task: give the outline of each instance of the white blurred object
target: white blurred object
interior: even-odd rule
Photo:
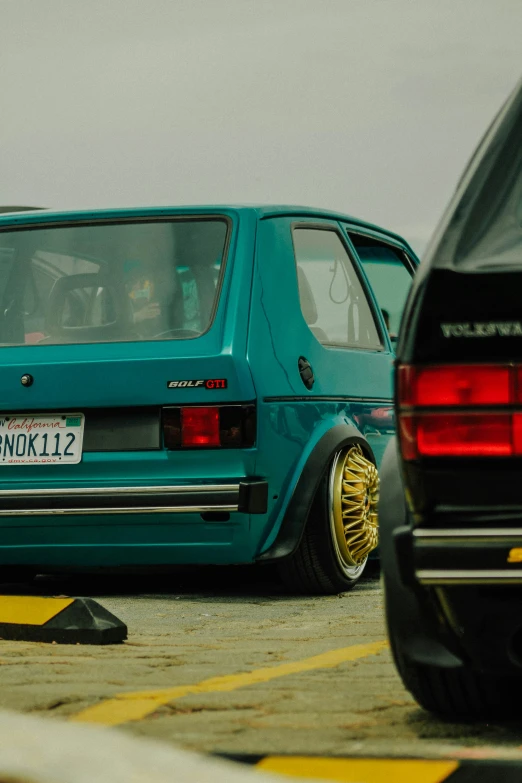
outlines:
[[[68,723],[61,720],[28,716],[0,710],[0,779],[15,783],[117,783],[248,783],[252,781],[271,783],[296,780],[296,778],[262,775],[254,768],[186,751],[152,740],[139,738],[114,729]]]

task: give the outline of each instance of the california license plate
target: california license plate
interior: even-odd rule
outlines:
[[[84,426],[84,414],[72,414],[0,415],[0,465],[39,464],[76,464],[81,461]]]

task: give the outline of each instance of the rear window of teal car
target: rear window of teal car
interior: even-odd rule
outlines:
[[[105,224],[77,224],[65,226],[0,231],[0,345],[89,343],[196,338],[209,329],[216,308],[225,259],[229,226],[225,219],[214,218]]]

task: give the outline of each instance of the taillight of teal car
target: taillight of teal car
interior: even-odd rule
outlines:
[[[83,568],[275,562],[291,590],[333,594],[355,585],[377,540],[378,466],[394,426],[391,397],[393,341],[417,259],[401,237],[344,215],[298,207],[219,207],[215,206],[64,213],[34,212],[0,214],[0,577],[17,569],[36,572]]]

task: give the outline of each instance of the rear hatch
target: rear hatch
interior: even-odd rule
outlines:
[[[397,357],[399,433],[408,489],[416,514],[435,526],[447,523],[459,527],[470,525],[520,525],[522,512],[522,262],[522,82],[503,107],[470,163],[414,281],[401,326]]]
[[[109,486],[171,483],[220,478],[206,473],[200,454],[187,453],[172,427],[172,413],[184,406],[204,407],[253,402],[255,395],[245,356],[247,308],[229,299],[240,294],[230,289],[239,219],[235,214],[209,215],[202,212],[164,214],[98,213],[69,217],[65,215],[12,217],[0,220],[0,476],[3,488],[51,486]],[[243,475],[246,468],[240,454],[223,460],[222,476]],[[249,291],[248,270],[238,262],[235,274],[246,280],[245,290]],[[235,308],[236,318],[230,327],[227,304]],[[172,443],[165,443],[165,426],[167,422]],[[208,441],[207,446],[227,445]]]

